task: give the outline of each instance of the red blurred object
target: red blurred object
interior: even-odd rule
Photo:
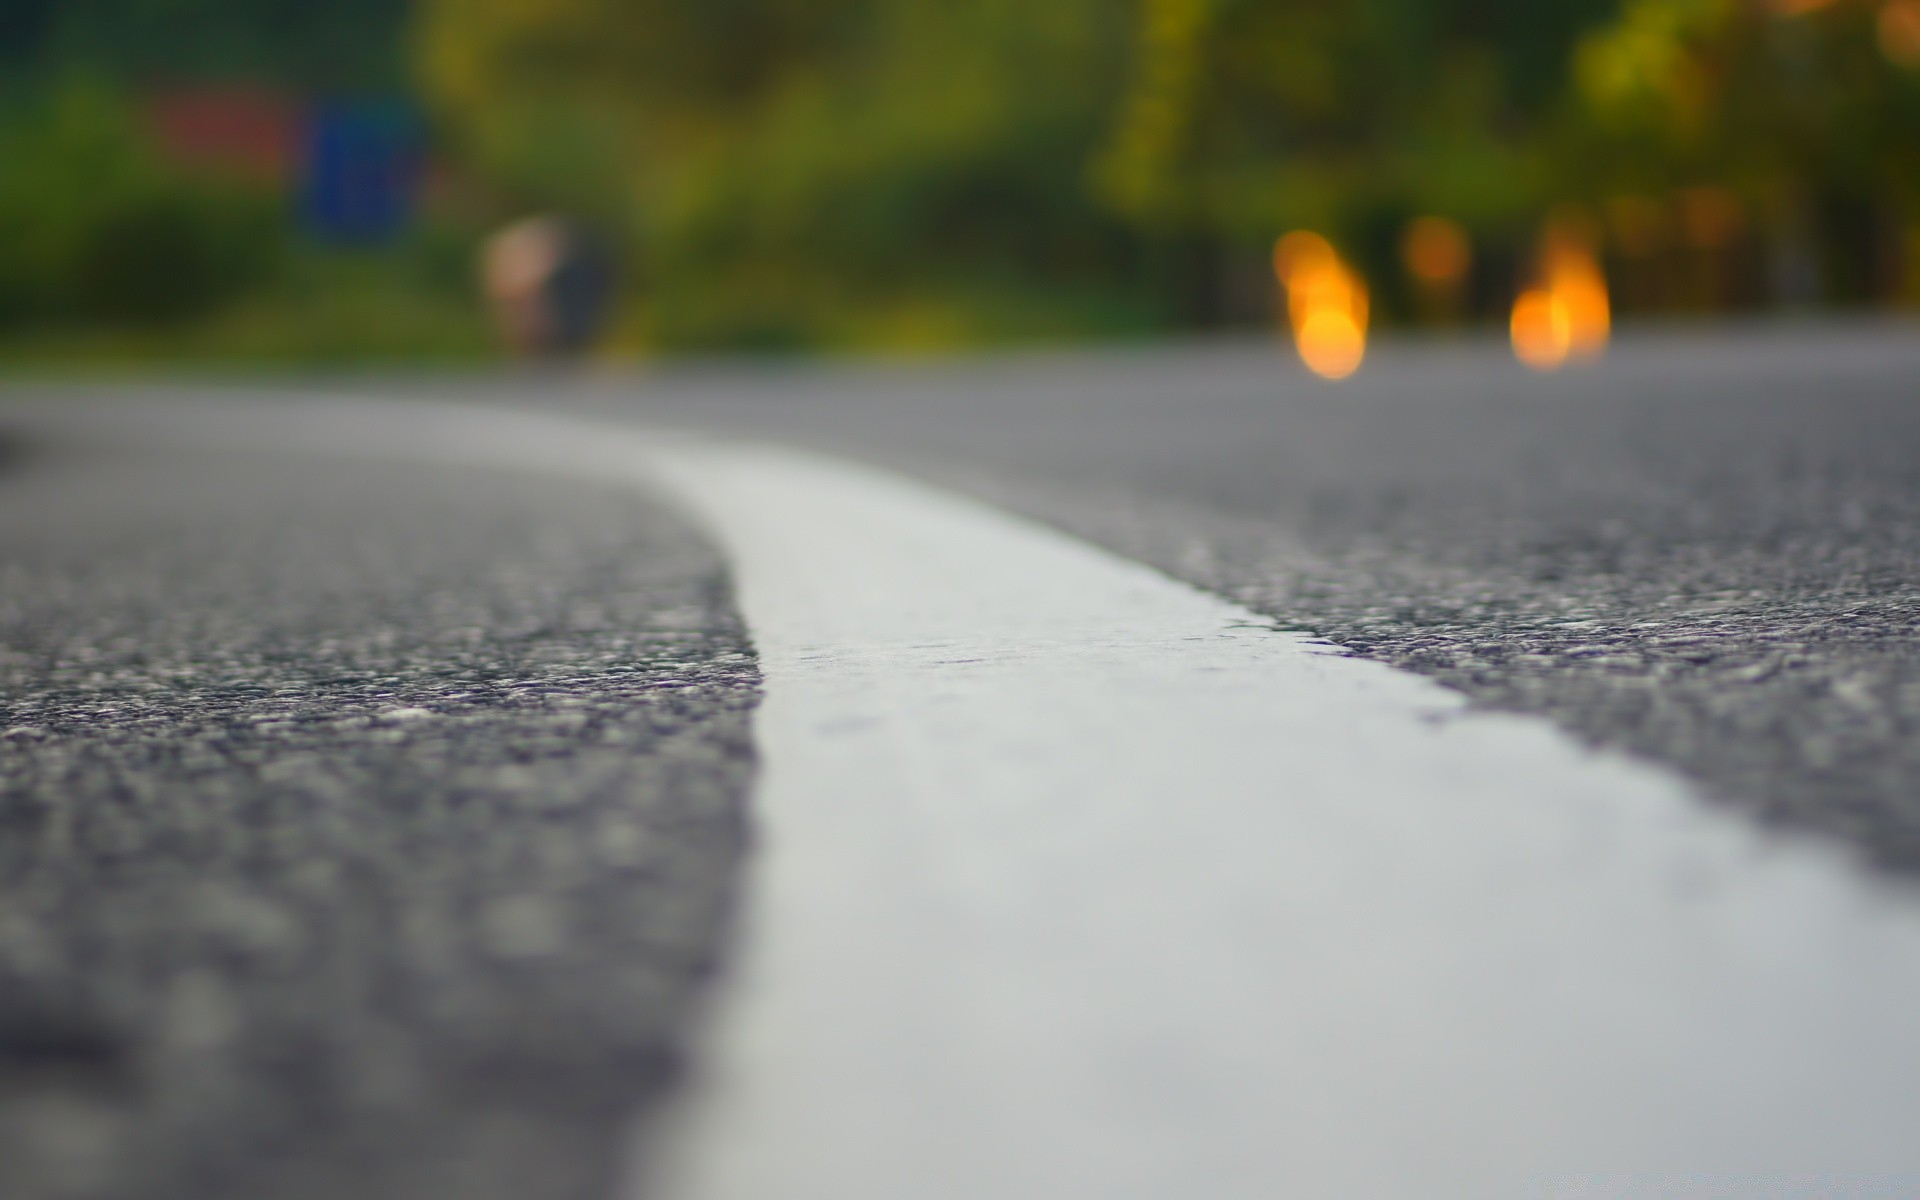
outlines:
[[[261,183],[284,187],[290,185],[301,157],[305,119],[304,108],[285,97],[259,88],[177,88],[150,95],[146,103],[146,116],[166,155],[183,164],[229,171]]]

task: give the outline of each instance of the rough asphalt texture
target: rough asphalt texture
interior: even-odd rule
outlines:
[[[388,1200],[558,1200],[607,1194],[626,1117],[668,1078],[674,1041],[718,949],[740,860],[755,671],[715,553],[675,521],[627,493],[508,474],[282,457],[89,451],[0,441],[0,1092],[0,1200]],[[1838,837],[1912,880],[1920,874],[1920,337],[1911,327],[1794,327],[1623,339],[1597,368],[1536,377],[1493,344],[1384,347],[1354,380],[1321,384],[1272,347],[1243,345],[1044,356],[982,364],[678,368],[623,381],[528,375],[331,389],[443,394],[592,417],[777,437],[896,465],[1060,525],[1360,653],[1434,676],[1493,706],[1543,714],[1585,737],[1674,765],[1738,809]]]
[[[768,372],[684,371],[586,391],[578,405],[604,415],[780,436],[903,466],[1060,525],[1363,655],[1438,678],[1488,706],[1547,715],[1584,737],[1676,766],[1718,797],[1772,821],[1837,836],[1904,875],[1920,871],[1920,327],[1909,325],[1791,326],[1624,336],[1601,365],[1544,377],[1517,366],[1503,344],[1480,342],[1382,348],[1354,378],[1334,385],[1307,377],[1285,350],[1264,345],[1046,356],[976,366],[835,368],[792,379]]]
[[[609,1194],[629,1118],[672,1073],[672,1045],[723,935],[742,845],[756,671],[714,550],[634,494],[535,478],[288,457],[124,455],[9,443],[0,474],[0,1196],[10,1200],[560,1200]]]

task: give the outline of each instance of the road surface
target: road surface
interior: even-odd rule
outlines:
[[[63,452],[17,451],[0,483],[0,619],[6,628],[0,788],[0,1194],[11,1196],[565,1196],[604,1193],[629,1113],[665,1080],[681,1011],[716,947],[740,860],[755,673],[717,555],[680,522],[631,496],[504,475],[281,456]]]
[[[634,377],[368,379],[256,389],[12,387],[0,481],[5,751],[0,752],[0,1151],[18,1196],[601,1195],[615,1187],[630,1116],[663,1094],[743,884],[760,678],[723,545],[658,496],[489,463],[336,451],[282,434],[223,439],[196,405],[327,408],[333,395],[469,404],[631,431],[676,430],[813,447],[983,499],[1157,568],[1272,624],[1456,689],[1479,709],[1520,713],[1650,770],[1737,829],[1796,829],[1903,922],[1920,858],[1920,667],[1912,627],[1920,602],[1920,339],[1898,327],[1798,327],[1627,338],[1600,367],[1543,378],[1486,344],[1387,347],[1345,384],[1313,381],[1270,346],[1044,355],[982,363],[660,369]],[[1850,993],[1847,961],[1814,959],[1840,997]],[[1815,1031],[1847,1008],[1827,997],[1800,1014]],[[1679,914],[1688,888],[1653,888]],[[1864,973],[1853,992],[1899,985]]]
[[[646,421],[786,438],[884,461],[1031,513],[1368,657],[1433,676],[1487,704],[1549,715],[1582,735],[1672,764],[1760,818],[1819,827],[1889,866],[1920,866],[1920,653],[1911,635],[1920,604],[1920,342],[1911,326],[1808,328],[1788,325],[1706,335],[1677,332],[1625,340],[1598,368],[1537,376],[1492,343],[1384,348],[1350,381],[1318,382],[1270,346],[1042,357],[996,365],[823,371],[809,379],[685,371],[607,388],[570,403]]]

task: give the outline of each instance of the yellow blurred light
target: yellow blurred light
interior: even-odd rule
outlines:
[[[1307,368],[1327,379],[1342,379],[1354,373],[1364,357],[1369,307],[1365,283],[1343,262],[1326,238],[1309,231],[1296,231],[1279,238],[1274,251],[1274,271],[1287,293],[1287,312],[1297,351]]]
[[[1876,31],[1878,44],[1884,56],[1897,65],[1908,68],[1920,68],[1920,0],[1886,0],[1879,10],[1876,19]]]
[[[1565,308],[1547,289],[1531,289],[1522,293],[1513,307],[1510,323],[1510,333],[1515,354],[1524,364],[1539,370],[1554,370],[1566,360],[1571,344],[1571,323]]]
[[[1428,216],[1416,219],[1408,224],[1401,240],[1402,257],[1409,273],[1422,282],[1435,287],[1456,284],[1466,275],[1471,263],[1470,243],[1465,229],[1457,222],[1445,218]]]
[[[1290,232],[1277,240],[1274,251],[1274,270],[1281,283],[1292,289],[1294,276],[1323,271],[1339,261],[1337,255],[1330,243],[1319,234],[1304,230]]]
[[[1313,311],[1296,329],[1296,345],[1303,361],[1310,370],[1323,377],[1336,380],[1350,376],[1360,366],[1365,350],[1365,330],[1349,313],[1332,310]]]
[[[1549,285],[1556,302],[1566,313],[1571,356],[1577,358],[1596,358],[1604,349],[1610,337],[1610,303],[1605,281],[1597,266],[1588,259],[1585,263],[1567,264],[1552,274]]]
[[[1295,271],[1287,282],[1289,317],[1296,330],[1315,314],[1327,312],[1344,313],[1364,332],[1368,314],[1368,298],[1363,282],[1343,263],[1335,259],[1314,269]]]
[[[1610,336],[1610,301],[1604,275],[1588,241],[1567,228],[1549,227],[1541,249],[1541,285],[1524,291],[1514,304],[1509,325],[1514,354],[1524,363],[1539,370],[1553,370],[1568,361],[1596,358],[1604,349]]]

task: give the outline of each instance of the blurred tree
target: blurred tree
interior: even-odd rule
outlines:
[[[1536,203],[1543,186],[1538,140],[1559,99],[1565,58],[1580,33],[1611,15],[1613,0],[1572,0],[1547,6],[1515,0],[1369,0],[1335,7],[1304,0],[1142,0],[1135,78],[1098,167],[1102,191],[1113,203],[1142,220],[1210,229],[1232,237],[1269,238],[1274,228],[1297,224],[1345,232],[1380,206],[1479,220],[1505,218]]]
[[[1819,260],[1831,296],[1890,291],[1889,247],[1920,249],[1920,0],[1124,0],[333,0],[9,0],[0,7],[0,92],[14,94],[0,137],[0,216],[21,233],[0,246],[0,312],[135,313],[204,309],[269,257],[271,217],[238,191],[161,168],[110,97],[45,99],[74,63],[121,82],[248,78],[292,89],[385,88],[410,71],[429,100],[458,176],[485,180],[494,219],[556,209],[611,233],[641,270],[649,336],[673,344],[907,341],[1124,329],[1250,313],[1271,300],[1265,250],[1281,230],[1324,230],[1371,282],[1378,317],[1413,311],[1399,251],[1412,217],[1454,221],[1472,248],[1462,304],[1498,305],[1548,212],[1575,203],[1625,270],[1625,306],[1722,305],[1761,289],[1728,264]],[[142,295],[141,279],[203,280]],[[1906,287],[1920,291],[1920,254],[1906,254]]]
[[[44,105],[0,120],[0,230],[0,325],[85,320],[165,323],[202,315],[269,273],[279,250],[283,227],[277,201],[246,185],[178,174],[156,159],[127,107],[112,90],[96,82],[69,80]]]
[[[1278,231],[1298,224],[1327,230],[1351,244],[1369,274],[1397,275],[1398,232],[1411,215],[1437,212],[1482,228],[1517,224],[1555,193],[1552,131],[1569,105],[1565,65],[1579,36],[1615,15],[1615,0],[1367,0],[1335,7],[1306,0],[969,0],[935,6],[886,0],[738,0],[712,7],[688,0],[424,0],[418,51],[427,87],[475,160],[526,198],[619,222],[646,248],[659,316],[710,323],[702,308],[739,311],[747,326],[813,324],[845,296],[961,291],[993,278],[1029,294],[1053,286],[1133,300],[1141,319],[1218,318],[1235,262],[1254,271],[1255,309],[1266,303],[1265,248]]]
[[[909,337],[991,319],[1007,293],[1145,294],[1133,284],[1132,240],[1121,221],[1091,202],[1081,169],[1122,83],[1127,14],[1104,0],[963,0],[934,7],[877,0],[741,0],[717,6],[682,0],[617,5],[606,0],[426,0],[418,45],[424,81],[449,126],[477,160],[531,204],[555,205],[616,222],[645,253],[657,335],[676,341],[777,342],[835,336],[840,324]]]
[[[1884,14],[1899,11],[1897,0],[1629,0],[1616,22],[1582,40],[1571,71],[1588,121],[1561,144],[1567,192],[1591,195],[1674,192],[1683,236],[1701,248],[1738,233],[1772,240],[1776,257],[1802,245],[1824,257],[1826,290],[1835,298],[1859,298],[1894,288],[1903,234],[1920,220],[1920,75],[1886,45]]]

